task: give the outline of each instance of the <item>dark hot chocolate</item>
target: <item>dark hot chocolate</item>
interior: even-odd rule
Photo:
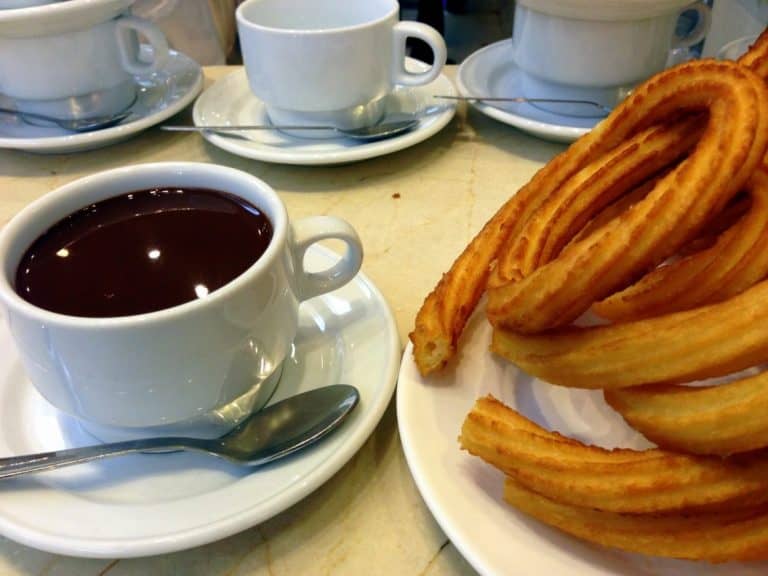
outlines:
[[[133,192],[90,205],[56,223],[27,249],[17,269],[15,287],[18,294],[30,303],[53,312],[84,317],[111,317],[141,314],[169,308],[207,295],[240,275],[260,258],[270,243],[273,232],[271,222],[258,208],[235,196],[212,190],[188,188],[158,188]]]

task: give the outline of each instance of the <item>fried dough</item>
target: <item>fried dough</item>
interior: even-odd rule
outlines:
[[[622,449],[610,450],[586,445],[540,427],[492,397],[479,398],[462,425],[460,440],[462,448],[516,479],[520,484],[558,502],[612,512],[637,514],[724,510],[768,503],[768,456],[762,453],[728,460],[717,457],[698,457],[657,449],[641,451]]]
[[[506,478],[503,498],[517,509],[543,522],[584,540],[597,544],[650,555],[692,560],[703,560],[711,562],[762,560],[768,558],[768,510],[764,507],[713,512],[708,514],[628,515],[600,511],[559,503],[526,488],[512,478]]]
[[[659,267],[625,290],[616,293],[591,307],[597,314],[614,322],[631,320],[660,315],[722,300],[743,291],[768,275],[768,176],[762,169],[755,172],[747,186],[751,199],[750,209],[740,220],[724,232],[712,246],[665,266]]]
[[[673,110],[679,113],[708,109],[707,126],[694,151],[670,173],[661,179],[648,196],[621,215],[579,242],[571,243],[553,259],[524,274],[488,291],[487,315],[492,324],[522,333],[535,333],[571,323],[594,303],[623,288],[676,252],[687,242],[696,237],[708,221],[738,193],[763,160],[768,144],[768,88],[757,75],[733,62],[694,61],[657,75],[641,86],[590,134],[609,129],[611,136],[631,134],[638,126],[663,120]],[[531,238],[521,238],[512,237],[528,249],[539,244]],[[552,218],[544,217],[552,225]]]

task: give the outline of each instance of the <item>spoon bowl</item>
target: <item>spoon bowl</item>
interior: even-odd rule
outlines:
[[[347,385],[332,385],[305,392],[275,403],[253,414],[225,435],[215,439],[204,439],[180,437],[166,437],[135,440],[14,457],[0,458],[0,479],[8,478],[136,452],[163,452],[187,450],[205,453],[239,464],[258,467],[296,452],[316,442],[337,428],[346,418],[359,401],[359,393],[354,387]]]
[[[359,402],[359,393],[354,387],[347,385],[333,385],[300,394],[266,407],[248,418],[222,437],[205,441],[213,446],[209,453],[238,463],[256,466],[267,463],[297,451],[315,442],[336,428]]]
[[[79,133],[93,131],[111,127],[118,124],[132,113],[130,108],[119,113],[106,116],[99,116],[87,118],[75,119],[57,118],[40,114],[4,108],[0,108],[0,114],[11,115],[17,117],[28,124],[36,126],[56,126],[72,132]]]

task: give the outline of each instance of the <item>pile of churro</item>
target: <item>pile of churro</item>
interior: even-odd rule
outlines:
[[[768,361],[768,211],[768,31],[737,61],[697,60],[666,70],[637,87],[604,121],[547,164],[495,214],[462,253],[423,304],[411,336],[415,361],[423,375],[451,368],[464,326],[485,293],[485,313],[493,328],[491,351],[533,376],[559,386],[603,390],[606,401],[629,424],[659,447],[651,450],[605,450],[547,431],[491,397],[479,399],[462,426],[460,446],[506,473],[505,500],[525,513],[590,542],[648,554],[716,562],[768,558],[768,373],[758,369]],[[577,321],[589,312],[603,320],[588,327]],[[698,385],[709,378],[727,378],[727,384]]]

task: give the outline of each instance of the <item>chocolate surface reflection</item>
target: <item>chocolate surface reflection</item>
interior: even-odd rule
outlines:
[[[220,192],[204,189],[159,188],[133,192],[90,205],[56,223],[30,246],[23,256],[16,273],[16,291],[24,299],[42,308],[64,314],[88,317],[126,316],[161,310],[206,296],[244,272],[264,253],[272,237],[272,224],[259,209],[242,199]]]

